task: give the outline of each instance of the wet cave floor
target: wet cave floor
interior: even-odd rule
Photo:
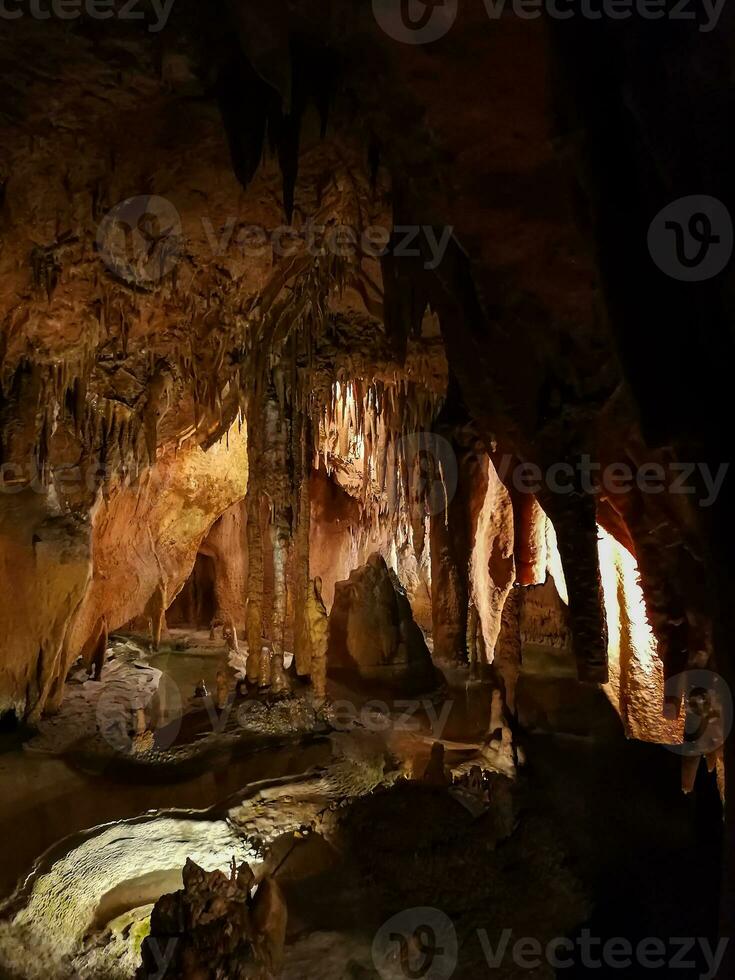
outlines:
[[[512,955],[513,944],[529,936],[544,945],[560,936],[577,942],[586,929],[602,942],[621,936],[634,943],[652,937],[670,947],[675,937],[707,937],[715,945],[722,838],[721,809],[715,781],[702,769],[693,795],[680,794],[679,757],[661,747],[625,739],[614,723],[595,736],[515,732],[524,760],[514,780],[495,773],[489,807],[475,813],[445,789],[420,781],[436,731],[428,700],[420,702],[410,727],[391,703],[391,727],[359,734],[371,744],[389,745],[394,765],[416,778],[391,780],[363,796],[353,790],[362,762],[359,751],[352,758],[344,789],[332,785],[325,797],[330,820],[308,832],[315,811],[312,797],[297,790],[334,771],[335,739],[349,745],[355,734],[322,727],[290,737],[239,733],[179,766],[92,764],[76,744],[61,757],[38,751],[18,733],[4,736],[0,750],[0,833],[4,846],[0,886],[5,897],[45,851],[38,873],[47,872],[59,857],[89,845],[88,829],[135,818],[155,824],[160,810],[239,823],[239,799],[272,793],[273,810],[259,804],[241,819],[246,841],[269,820],[267,863],[276,868],[289,910],[285,978],[323,980],[402,975],[400,963],[377,967],[373,943],[387,921],[412,909],[429,907],[450,919],[458,941],[455,977],[584,977],[591,971],[577,953],[561,971],[545,962],[531,970]],[[130,961],[109,956],[110,934],[128,943],[130,926],[123,922],[162,892],[178,888],[178,874],[157,869],[154,862],[146,874],[124,878],[102,894],[73,974],[48,970],[27,976],[132,977]],[[449,767],[471,758],[487,725],[487,687],[456,682],[442,694],[453,705],[441,729]],[[222,651],[183,653],[171,646],[148,658],[149,665],[165,670],[185,692],[203,676],[210,684],[223,657]],[[357,694],[335,683],[329,698],[354,705],[357,714],[380,699],[377,692]],[[177,738],[205,742],[202,708],[191,707]],[[708,976],[699,945],[676,971],[678,978]],[[601,965],[594,976],[639,977],[639,964],[628,969]],[[489,965],[489,954],[505,949],[497,964]],[[0,932],[0,951],[14,931]]]
[[[137,816],[153,809],[207,809],[254,782],[302,773],[328,763],[333,753],[326,726],[319,732],[290,735],[246,734],[223,743],[212,737],[216,726],[238,736],[238,712],[192,705],[187,702],[201,679],[213,692],[217,670],[227,667],[227,651],[206,633],[175,630],[158,652],[149,652],[146,638],[130,635],[145,655],[145,663],[163,672],[177,692],[176,705],[184,709],[172,727],[161,726],[166,746],[210,745],[200,756],[172,763],[166,759],[151,766],[130,764],[126,758],[101,756],[87,750],[88,731],[65,736],[66,747],[60,750],[53,733],[39,748],[30,730],[0,734],[0,839],[14,843],[6,849],[0,864],[0,899],[7,897],[40,855],[63,839],[94,826]],[[330,698],[346,708],[336,722],[348,727],[373,705],[392,709],[394,722],[424,733],[424,740],[412,749],[424,766],[438,718],[427,718],[422,699],[399,698],[380,690],[360,694],[338,683],[330,682]],[[486,686],[475,685],[451,700],[451,713],[442,722],[442,734],[450,738],[470,732],[476,742],[487,727],[488,712]]]

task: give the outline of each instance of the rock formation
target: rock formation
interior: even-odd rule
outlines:
[[[177,893],[161,896],[152,911],[150,935],[143,942],[141,966],[137,974],[138,980],[147,980],[153,974],[172,980],[231,978],[235,980],[258,977],[267,980],[278,977],[282,963],[287,913],[284,900],[276,881],[269,879],[260,881],[253,899],[251,893],[256,877],[245,862],[237,867],[234,859],[229,877],[220,871],[207,872],[188,859],[183,872],[183,889]]]
[[[317,699],[323,699],[326,692],[327,663],[329,636],[329,626],[328,619],[322,596],[322,579],[317,576],[311,583],[306,595],[306,603],[305,618],[310,650],[312,686]]]
[[[436,684],[436,675],[423,635],[413,619],[409,603],[403,591],[391,575],[382,557],[376,553],[362,568],[354,570],[346,582],[337,583],[334,602],[329,621],[329,642],[327,657],[329,669],[344,669],[361,677],[401,689],[428,690]]]

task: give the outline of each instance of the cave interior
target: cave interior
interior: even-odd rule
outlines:
[[[10,980],[189,980],[645,976],[647,966],[699,978],[735,976],[733,822],[726,798],[732,721],[733,515],[729,459],[735,292],[730,254],[713,274],[675,276],[652,229],[668,207],[699,194],[699,218],[733,213],[734,8],[725,6],[714,30],[686,20],[487,17],[486,4],[460,3],[450,30],[422,45],[399,35],[398,3],[300,0],[138,2],[134,18],[115,0],[103,20],[86,1],[75,16],[0,15],[0,831],[0,977]]]

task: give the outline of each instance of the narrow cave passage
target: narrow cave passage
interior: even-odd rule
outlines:
[[[0,450],[0,980],[366,980],[618,976],[732,977],[735,880],[727,778],[732,769],[732,539],[728,368],[732,358],[732,148],[722,132],[734,106],[728,10],[690,24],[645,18],[569,17],[488,16],[487,4],[236,0],[212,11],[194,0],[100,7],[80,0],[74,11],[0,8],[0,15]]]

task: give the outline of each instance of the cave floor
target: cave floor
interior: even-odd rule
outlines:
[[[0,739],[0,832],[7,843],[0,871],[0,892],[5,898],[43,853],[47,868],[62,854],[74,854],[89,838],[84,832],[136,818],[155,827],[168,812],[217,811],[228,816],[240,834],[264,833],[285,856],[278,874],[290,909],[284,980],[336,980],[376,977],[371,943],[384,922],[408,909],[430,907],[451,918],[458,940],[456,978],[489,976],[486,943],[495,949],[507,929],[515,939],[578,938],[584,928],[602,940],[715,936],[721,854],[721,810],[715,782],[702,770],[694,795],[680,794],[679,757],[660,746],[625,739],[606,699],[599,702],[611,715],[590,734],[516,733],[525,761],[514,780],[497,773],[489,809],[477,815],[444,790],[420,782],[435,738],[444,741],[446,762],[452,769],[474,758],[488,725],[488,689],[485,683],[468,683],[465,671],[447,672],[449,684],[423,697],[397,698],[384,690],[330,680],[329,699],[339,710],[326,729],[279,738],[225,730],[228,741],[204,732],[207,711],[187,704],[194,742],[212,742],[212,750],[185,765],[136,764],[118,757],[95,766],[72,740],[60,755],[49,752],[50,735],[41,738],[42,752],[20,732]],[[352,798],[330,829],[298,840],[289,829],[324,808],[308,795],[335,763],[335,747],[359,745],[361,737],[391,760],[396,772],[414,779],[383,783],[369,771],[362,789],[359,752],[340,791],[343,774],[331,778],[331,799]],[[185,693],[202,677],[210,686],[227,653],[205,636],[176,636],[134,669],[163,671]],[[151,874],[121,880],[99,906],[93,941],[103,942],[113,916],[146,915],[157,886],[170,891],[177,874],[151,867]],[[548,964],[531,972],[508,956],[491,973],[502,978],[555,976]],[[270,804],[227,810],[249,788],[277,784]],[[706,975],[706,962],[676,972],[682,978]],[[104,689],[78,678],[75,697]],[[588,968],[576,961],[563,975],[585,977]],[[636,969],[608,971],[618,977],[637,977]],[[133,975],[121,968],[114,980]]]
[[[512,795],[512,833],[499,835],[497,811],[475,819],[440,790],[408,782],[355,801],[346,811],[337,846],[315,835],[298,844],[279,872],[290,909],[285,979],[322,980],[377,977],[372,961],[372,938],[385,920],[408,909],[429,906],[451,917],[459,942],[456,978],[490,976],[481,935],[495,948],[506,930],[546,942],[556,936],[577,937],[585,927],[601,939],[715,935],[721,821],[712,789],[703,773],[697,795],[684,799],[678,788],[676,759],[658,747],[636,742],[595,743],[591,739],[542,734],[523,739],[528,762]],[[298,772],[326,761],[324,745],[261,752],[233,771],[207,774],[189,782],[155,788],[85,781],[67,769],[51,795],[52,767],[36,783],[36,807],[19,793],[14,812],[4,811],[2,829],[15,842],[10,864],[3,867],[6,890],[12,883],[10,869],[27,870],[42,838],[45,844],[79,828],[161,807],[200,804],[225,796],[248,780]],[[506,958],[491,974],[502,978],[555,976],[548,968],[531,973]],[[705,963],[676,973],[683,978],[705,975]],[[588,976],[588,971],[577,962],[564,976]],[[609,975],[635,978],[636,971],[614,970]],[[660,833],[665,812],[667,833]],[[48,759],[46,766],[64,766]]]
[[[308,876],[285,867],[284,878],[291,918],[286,976],[330,979],[374,977],[371,940],[386,920],[417,908],[433,908],[451,919],[459,941],[454,978],[605,977],[641,978],[641,965],[585,964],[578,945],[571,964],[558,972],[546,963],[534,969],[513,961],[511,947],[526,936],[545,944],[559,936],[578,944],[585,929],[597,940],[597,948],[620,936],[634,945],[651,938],[662,941],[669,957],[678,953],[677,937],[691,937],[693,950],[673,972],[686,980],[711,976],[708,959],[693,939],[700,936],[716,949],[719,869],[721,865],[721,812],[715,782],[702,771],[696,795],[684,798],[678,785],[678,759],[660,747],[636,741],[614,740],[601,743],[591,739],[543,734],[523,740],[529,763],[512,793],[513,831],[507,836],[496,811],[472,820],[451,806],[442,791],[415,784],[404,784],[355,802],[344,823],[341,855],[323,858],[327,867]],[[504,930],[511,936],[505,957],[491,968],[486,951],[502,948]]]
[[[101,757],[87,749],[96,723],[94,715],[79,722],[78,700],[82,693],[100,687],[92,681],[70,681],[68,696],[60,718],[53,719],[38,733],[20,732],[0,735],[0,835],[13,842],[0,863],[0,898],[6,898],[40,855],[60,841],[95,826],[132,817],[154,809],[206,809],[226,799],[245,786],[263,779],[304,773],[329,761],[333,749],[324,734],[298,732],[282,737],[237,732],[236,711],[231,712],[222,731],[237,738],[221,739],[212,734],[213,713],[192,707],[188,700],[201,679],[214,691],[217,670],[227,665],[227,650],[204,631],[172,630],[157,653],[149,650],[147,638],[129,634],[111,643],[116,657],[123,659],[124,646],[134,643],[133,660],[161,671],[172,684],[185,719],[174,740],[174,748],[191,740],[198,745],[212,744],[200,757],[177,764],[134,764],[123,756]],[[378,732],[391,728],[395,751],[420,775],[428,760],[432,741],[439,735],[447,741],[447,761],[453,765],[473,755],[487,726],[488,700],[486,684],[460,685],[446,701],[449,711],[438,698],[400,698],[379,687],[358,691],[347,684],[329,681],[329,697],[339,710],[329,730],[366,725]]]
[[[332,755],[328,741],[310,741],[261,750],[232,759],[227,755],[209,764],[206,770],[173,782],[158,782],[147,776],[144,782],[121,781],[110,775],[85,773],[68,761],[51,757],[29,755],[17,746],[0,751],[0,836],[13,845],[5,847],[0,868],[0,896],[6,897],[39,856],[62,839],[94,826],[133,817],[152,809],[205,809],[226,798],[249,783],[268,778],[298,774],[325,763]]]

